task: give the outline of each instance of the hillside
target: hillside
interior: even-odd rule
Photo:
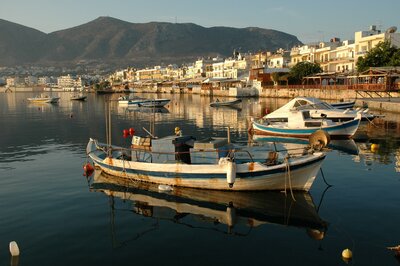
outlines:
[[[199,57],[220,56],[230,56],[234,49],[246,52],[254,52],[262,50],[274,51],[279,48],[287,48],[301,43],[295,36],[274,30],[250,27],[246,28],[215,27],[207,28],[195,24],[187,23],[179,24],[158,22],[142,23],[132,23],[109,17],[99,17],[91,22],[75,27],[46,34],[37,30],[0,19],[0,34],[5,37],[0,39],[0,65],[37,64],[73,64],[77,62],[98,62],[125,65],[147,65],[163,63],[175,63],[190,62]]]

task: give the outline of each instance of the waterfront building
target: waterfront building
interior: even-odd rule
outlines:
[[[244,76],[248,76],[249,71],[251,66],[251,57],[247,55],[241,55],[240,52],[236,58],[230,58],[223,60],[225,61],[217,62],[212,64],[212,78],[219,78],[217,79],[225,78],[234,79],[243,78]]]
[[[51,79],[49,77],[45,76],[41,77],[39,77],[38,80],[38,85],[46,85],[50,83],[51,83]]]
[[[335,37],[336,38],[332,38],[329,42],[321,42],[318,44],[318,48],[314,48],[314,53],[313,57],[315,63],[319,63],[324,73],[325,72],[336,72],[331,63],[334,61],[336,55],[334,51],[341,45],[340,39]]]
[[[359,57],[364,56],[380,42],[388,41],[395,47],[400,47],[400,33],[396,33],[397,27],[391,27],[382,33],[381,30],[377,29],[375,25],[372,25],[368,31],[360,31],[355,33],[355,63]]]
[[[136,71],[136,80],[139,81],[146,81],[148,80],[161,81],[163,76],[161,70],[161,66],[155,66],[157,67],[143,69]]]
[[[356,67],[355,62],[355,44],[353,40],[347,40],[342,42],[342,45],[331,51],[330,59],[329,63],[328,68],[330,72],[334,72],[349,73],[354,72]]]
[[[183,68],[178,67],[176,64],[171,64],[167,66],[163,72],[163,81],[170,81],[179,80],[184,78],[184,72]]]
[[[290,60],[289,67],[293,67],[294,66],[298,63],[305,61],[313,63],[315,63],[315,50],[320,46],[316,44],[308,44],[310,45],[297,46],[293,47],[290,52],[291,62]]]
[[[253,69],[257,69],[262,68],[267,66],[267,58],[271,56],[272,54],[271,52],[265,51],[263,52],[258,52],[254,54],[252,54],[250,59],[251,63],[251,68]]]
[[[34,86],[38,84],[38,78],[34,76],[28,76],[24,78],[24,83],[28,86]]]
[[[19,77],[10,77],[6,79],[6,86],[9,87],[13,87],[24,86],[25,84],[25,80],[23,78]]]
[[[290,52],[282,49],[279,49],[276,53],[272,54],[271,55],[267,57],[267,64],[268,68],[287,68],[289,65],[291,60],[290,56]]]
[[[76,77],[76,78],[68,74],[69,75],[63,76],[61,76],[57,78],[57,84],[58,88],[61,88],[66,91],[82,90],[83,88],[83,83],[81,77]]]
[[[206,73],[212,71],[212,65],[214,61],[211,59],[200,59],[196,61],[193,67],[193,76],[192,78],[206,77]]]

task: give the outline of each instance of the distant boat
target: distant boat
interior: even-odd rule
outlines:
[[[354,108],[355,102],[356,101],[348,101],[344,102],[344,101],[342,102],[330,103],[331,106],[338,109],[350,109]]]
[[[304,138],[308,138],[312,134],[318,130],[322,130],[328,133],[331,138],[348,138],[353,136],[358,129],[361,119],[361,114],[358,114],[357,117],[352,120],[341,122],[334,122],[326,118],[314,119],[310,117],[310,111],[306,110],[297,111],[295,110],[290,112],[286,122],[271,121],[268,119],[262,119],[258,121],[253,120],[252,125],[254,133],[264,135],[280,136]]]
[[[46,95],[42,94],[42,95],[30,98],[27,98],[28,101],[34,103],[58,103],[60,98],[61,97],[51,97],[48,95]]]
[[[170,99],[157,99],[137,98],[131,98],[124,96],[118,98],[118,101],[120,105],[131,107],[153,107],[158,108],[163,107],[170,102]]]
[[[319,99],[311,97],[297,97],[289,101],[287,104],[286,104],[274,111],[266,115],[262,118],[272,121],[276,121],[287,122],[289,117],[294,110],[308,110],[312,119],[319,119],[323,116],[330,120],[334,122],[340,122],[352,120],[356,118],[358,114],[362,114],[361,115],[362,120],[371,120],[375,118],[375,115],[368,113],[369,109],[362,109],[358,110],[348,109],[344,110],[333,107],[331,104],[324,102]]]
[[[81,101],[85,101],[87,97],[88,96],[80,95],[75,95],[71,96],[70,100]]]
[[[210,104],[211,107],[228,106],[233,106],[242,102],[242,100],[241,99],[237,99],[229,101],[219,101],[219,99],[217,99],[217,100],[211,103]]]

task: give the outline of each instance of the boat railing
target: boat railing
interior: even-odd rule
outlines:
[[[269,155],[268,152],[264,158],[255,158],[250,151],[243,149],[214,149],[196,150],[192,149],[188,151],[177,151],[173,152],[169,151],[154,151],[149,147],[144,146],[142,147],[135,145],[135,147],[128,148],[111,146],[107,148],[112,150],[111,155],[113,157],[119,159],[142,162],[157,162],[161,163],[176,162],[180,162],[192,164],[200,163],[208,163],[213,164],[218,163],[219,159],[228,157],[237,161],[252,162],[265,162]],[[97,147],[99,149],[104,151],[104,149]]]

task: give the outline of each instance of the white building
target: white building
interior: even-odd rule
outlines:
[[[46,85],[50,83],[51,83],[51,79],[49,77],[45,76],[46,77],[39,77],[38,80],[38,85]]]
[[[400,33],[396,33],[397,27],[392,27],[383,32],[377,29],[375,25],[372,25],[368,31],[360,31],[355,33],[355,63],[359,57],[364,56],[372,49],[377,46],[378,43],[385,41],[389,41],[392,45],[396,47],[400,47]]]
[[[83,88],[83,83],[81,77],[79,77],[75,78],[68,74],[67,76],[61,76],[57,78],[57,84],[59,88],[63,88],[63,90],[67,91],[82,90]]]

